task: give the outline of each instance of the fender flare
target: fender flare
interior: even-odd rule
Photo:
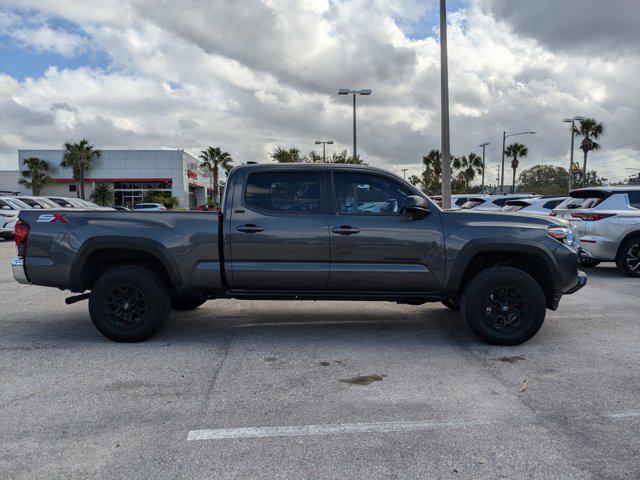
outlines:
[[[456,257],[445,284],[445,289],[446,295],[454,295],[457,291],[462,281],[464,273],[475,256],[482,253],[487,252],[522,253],[528,255],[533,255],[543,261],[553,281],[556,282],[561,278],[560,268],[554,255],[552,250],[542,243],[522,239],[508,239],[503,241],[492,238],[482,238],[469,241],[460,251]]]
[[[102,237],[91,238],[85,241],[78,250],[73,263],[71,267],[69,276],[72,287],[81,289],[81,277],[82,271],[90,255],[101,250],[131,250],[143,252],[152,255],[160,261],[167,272],[173,285],[177,287],[182,285],[182,278],[175,262],[169,254],[168,249],[160,243],[154,240],[144,238],[113,236],[100,236]]]

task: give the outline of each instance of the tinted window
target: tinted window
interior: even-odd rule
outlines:
[[[41,209],[43,208],[39,203],[32,199],[22,198],[20,200],[31,207],[37,209]]]
[[[461,209],[470,209],[482,204],[486,201],[485,200],[478,198],[474,198],[467,200],[461,207]]]
[[[74,206],[67,201],[63,199],[57,198],[50,198],[50,199],[60,206],[66,208],[74,208]]]
[[[629,202],[630,206],[634,208],[639,208],[640,210],[640,191],[636,191],[638,192],[628,192]]]
[[[247,181],[244,199],[246,206],[266,210],[287,213],[313,213],[319,211],[319,186],[317,174],[313,172],[263,172],[250,174]]]
[[[465,203],[467,202],[468,197],[460,197],[455,201],[455,205],[457,206],[461,206]]]
[[[0,209],[7,210],[13,210],[13,208],[5,202],[2,200],[0,200]]]
[[[552,209],[559,205],[563,200],[561,199],[554,199],[556,200],[551,200],[544,203],[542,207],[545,209],[551,210]]]
[[[335,205],[337,214],[393,215],[399,214],[399,210],[405,203],[406,197],[415,193],[394,181],[385,177],[356,173],[334,173],[333,177],[334,181]]]
[[[493,201],[494,204],[501,207],[504,206],[508,199],[507,198],[503,198],[501,199],[497,199]]]

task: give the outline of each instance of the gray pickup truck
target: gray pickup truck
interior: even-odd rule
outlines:
[[[586,275],[578,270],[578,239],[568,223],[554,218],[471,211],[443,211],[416,188],[399,177],[381,169],[348,165],[264,164],[237,167],[230,173],[221,213],[212,212],[22,211],[14,233],[19,255],[12,261],[13,275],[20,283],[50,286],[80,294],[66,299],[68,304],[88,298],[91,320],[102,334],[115,341],[132,342],[146,340],[162,328],[172,310],[191,310],[215,298],[294,300],[372,300],[417,305],[436,301],[460,312],[473,332],[486,343],[514,345],[530,339],[542,326],[547,308],[556,310],[563,294],[571,294],[586,284]]]

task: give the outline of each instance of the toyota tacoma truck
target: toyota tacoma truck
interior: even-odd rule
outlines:
[[[557,310],[561,296],[575,292],[586,284],[586,275],[578,269],[578,237],[566,221],[548,217],[486,212],[441,210],[418,189],[394,174],[373,167],[327,164],[255,164],[235,167],[229,175],[221,212],[22,211],[14,231],[18,254],[11,264],[17,282],[54,287],[76,293],[67,303],[88,299],[91,321],[102,334],[113,341],[134,342],[146,340],[162,328],[172,310],[194,310],[209,299],[228,298],[251,300],[351,300],[388,301],[414,305],[440,301],[452,310],[459,310],[471,330],[486,343],[506,345],[520,344],[533,337],[543,324],[546,309]]]

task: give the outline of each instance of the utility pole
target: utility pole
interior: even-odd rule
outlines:
[[[443,209],[451,208],[451,174],[449,116],[448,70],[447,39],[446,0],[440,0],[440,46],[441,68],[441,117],[442,183],[442,197],[441,204]]]
[[[402,169],[403,174],[403,178],[406,179],[406,173],[408,169],[404,168],[406,169]]]
[[[482,176],[481,189],[484,190],[485,178],[485,148],[491,143],[487,142],[482,143],[478,146],[482,148]]]
[[[331,140],[317,140],[314,142],[316,146],[322,144],[323,148],[323,163],[326,163],[326,145],[329,144],[333,144],[333,141]]]
[[[373,91],[370,89],[358,89],[360,90],[352,89],[339,89],[338,92],[339,95],[345,95],[352,94],[353,98],[353,156],[356,157],[357,155],[357,149],[356,126],[356,95],[370,95]]]

